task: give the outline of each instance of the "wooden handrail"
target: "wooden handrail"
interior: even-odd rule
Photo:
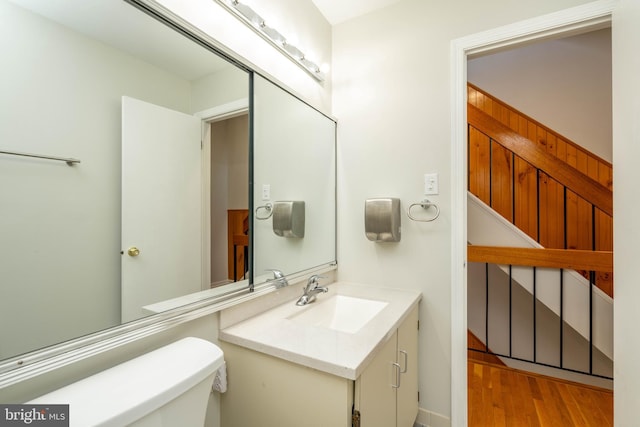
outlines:
[[[544,129],[548,133],[550,133],[570,146],[576,149],[584,152],[588,154],[588,156],[611,168],[612,164],[596,154],[585,149],[581,146],[565,136],[550,128],[519,110],[492,95],[481,88],[469,82],[466,85],[473,90],[481,94],[485,97],[491,100],[491,103],[498,104],[507,110],[523,118],[528,122],[533,124],[537,127]]]
[[[528,139],[518,134],[483,111],[472,105],[468,104],[467,114],[468,123],[487,135],[493,140],[544,172],[607,214],[613,217],[613,210],[612,191],[588,176],[578,171],[559,159],[538,147]]]
[[[527,248],[480,246],[476,245],[468,245],[467,257],[469,262],[542,267],[592,271],[601,272],[613,272],[613,251],[595,251]]]

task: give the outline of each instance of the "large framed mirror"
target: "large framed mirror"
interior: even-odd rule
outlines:
[[[256,275],[258,279],[273,269],[287,275],[303,269],[323,265],[335,261],[336,231],[336,168],[335,123],[324,115],[308,106],[266,79],[256,75],[253,86],[254,100],[254,156],[253,181],[256,188],[253,192],[255,245],[253,249]],[[278,203],[293,202],[304,207],[303,236],[279,231],[278,221],[286,223],[287,218],[278,218]]]
[[[271,116],[269,107],[253,112],[250,94],[253,71],[233,58],[220,56],[207,44],[173,22],[162,22],[122,0],[80,1],[0,0],[0,51],[4,54],[0,96],[0,185],[0,281],[0,361],[21,359],[22,355],[46,354],[58,344],[101,331],[118,331],[125,322],[129,331],[142,319],[165,315],[178,307],[248,291],[254,285],[271,286],[264,268],[281,268],[289,275],[335,261],[335,122],[276,85],[272,88],[304,114],[319,115],[330,155],[327,200],[331,216],[307,217],[308,234],[296,249],[295,263],[286,250],[273,246],[275,259],[264,259],[254,249],[276,244],[255,231],[253,170],[271,166],[272,159],[252,150],[255,143],[275,157],[284,147],[277,144],[270,148],[269,132],[259,141],[252,137],[254,120],[277,129],[296,119],[295,115]],[[297,148],[312,147],[316,143],[301,135]],[[334,237],[319,240],[311,228]],[[295,197],[307,199],[307,195],[297,191]]]

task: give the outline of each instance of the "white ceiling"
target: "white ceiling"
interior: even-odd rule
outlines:
[[[348,20],[401,1],[402,0],[315,0],[311,0],[325,17],[332,26]]]

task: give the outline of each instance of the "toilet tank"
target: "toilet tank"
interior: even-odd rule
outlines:
[[[116,427],[131,426],[141,427],[152,426],[203,426],[208,399],[216,372],[224,363],[222,350],[214,344],[202,339],[190,337],[178,341],[133,359],[30,401],[31,404],[69,404],[69,418],[71,427],[108,426]]]

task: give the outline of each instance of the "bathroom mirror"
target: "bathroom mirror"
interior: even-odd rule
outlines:
[[[113,0],[82,1],[0,0],[0,48],[4,57],[0,75],[0,151],[78,159],[78,163],[2,154],[0,158],[0,241],[0,326],[0,360],[106,329],[186,303],[235,289],[247,289],[250,275],[256,273],[256,284],[267,281],[257,257],[251,255],[252,213],[249,179],[251,162],[262,165],[260,157],[250,158],[249,70],[241,64],[233,64],[125,2]],[[199,160],[180,170],[176,162],[162,162],[164,126],[185,119],[198,124],[196,156],[201,149]],[[130,276],[129,268],[148,267],[153,252],[190,272],[188,281],[179,269],[150,278],[140,271]],[[175,214],[192,227],[179,226],[167,212],[178,205],[162,199],[181,185],[187,185],[194,197]],[[150,145],[132,155],[147,166],[143,169],[130,160],[128,140],[140,141],[144,135]],[[299,257],[296,264],[286,264],[286,272],[297,272],[317,265],[316,258]],[[181,286],[177,295],[174,289],[163,295],[156,284],[159,276]],[[327,263],[335,261],[335,228],[331,232],[331,249],[322,256]],[[239,229],[230,230],[231,211],[240,211]],[[235,273],[229,255],[234,249],[243,263]],[[277,87],[303,110],[315,110]],[[334,212],[328,224],[335,226],[335,192],[330,194]],[[253,244],[266,248],[268,244],[255,235]],[[155,176],[147,172],[149,164],[163,173]],[[155,238],[166,234],[169,243],[156,243]],[[230,235],[246,235],[230,246]],[[134,301],[132,310],[125,309],[125,300]],[[193,256],[189,244],[195,245],[198,256]],[[247,261],[253,257],[257,265],[252,268]],[[327,185],[335,191],[335,177]],[[147,235],[127,237],[143,230]],[[268,264],[285,264],[277,258]],[[144,191],[143,183],[155,190]],[[278,156],[276,146],[270,152]],[[314,226],[327,227],[319,221]]]
[[[336,179],[335,122],[304,104],[266,79],[256,76],[254,80],[254,154],[256,161],[253,172],[255,187],[253,196],[255,224],[254,261],[256,275],[271,269],[278,269],[286,275],[300,270],[301,266],[313,267],[322,265],[335,260],[335,217],[335,185]],[[284,238],[276,234],[273,229],[274,216],[262,219],[268,216],[265,206],[280,201],[293,201],[304,202],[304,238]]]

